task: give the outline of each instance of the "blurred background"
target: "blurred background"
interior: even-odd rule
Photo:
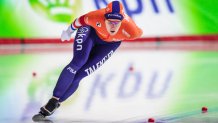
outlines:
[[[139,117],[150,117],[166,115],[194,110],[201,110],[202,105],[211,108],[218,105],[218,14],[218,0],[120,0],[123,4],[126,12],[144,32],[141,38],[131,41],[123,41],[121,46],[105,64],[91,75],[83,79],[76,93],[63,103],[61,107],[54,115],[55,118],[64,119],[75,119],[114,120],[133,119]],[[1,122],[11,119],[22,121],[32,118],[30,117],[38,112],[40,107],[45,104],[52,95],[52,91],[63,68],[69,63],[73,56],[73,43],[74,33],[70,42],[61,42],[60,39],[61,32],[67,28],[74,19],[90,11],[105,7],[112,0],[0,0],[0,101],[0,118]]]

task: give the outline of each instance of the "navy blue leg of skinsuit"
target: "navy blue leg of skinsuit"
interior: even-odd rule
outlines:
[[[56,85],[53,91],[53,96],[56,97],[56,98],[51,98],[46,105],[40,108],[40,110],[39,114],[34,115],[32,119],[35,121],[39,121],[43,120],[46,116],[50,116],[60,105],[61,104],[59,103],[64,101],[74,93],[77,89],[79,85],[79,82],[85,77],[92,73],[95,70],[90,70],[90,67],[95,67],[96,69],[102,65],[113,53],[120,46],[121,42],[122,41],[116,42],[106,42],[100,39],[93,28],[89,26],[85,26],[79,28],[75,37],[74,50],[74,54],[73,58],[69,64],[63,69],[60,75]],[[59,98],[59,100],[55,99]]]
[[[97,68],[103,64],[103,62],[107,60],[120,45],[122,41],[116,42],[106,42],[100,39],[93,28],[88,26],[85,26],[78,29],[75,39],[74,48],[74,56],[72,60],[63,70],[59,78],[55,88],[53,92],[53,96],[60,98],[58,102],[62,102],[64,101],[76,91],[79,85],[79,82],[85,77],[91,73],[88,69],[93,66]]]

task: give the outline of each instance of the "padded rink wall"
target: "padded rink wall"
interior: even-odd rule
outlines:
[[[126,11],[144,31],[143,37],[134,41],[125,41],[120,48],[103,66],[81,81],[79,88],[75,94],[62,104],[61,108],[54,114],[55,118],[60,119],[86,119],[110,121],[116,121],[140,117],[146,118],[183,112],[194,110],[200,110],[202,106],[207,106],[209,109],[216,106],[218,102],[217,94],[218,80],[218,51],[217,38],[218,30],[216,20],[216,2],[207,2],[203,0],[194,1],[182,0],[184,1],[166,0],[160,2],[153,0],[148,1],[140,0],[120,0],[124,5]],[[1,0],[0,7],[4,18],[1,18],[0,45],[0,95],[1,99],[0,112],[0,120],[9,119],[24,120],[29,118],[38,111],[41,106],[45,104],[52,94],[53,89],[60,73],[63,68],[72,59],[72,41],[67,43],[60,43],[59,37],[62,30],[66,28],[68,24],[73,19],[83,13],[103,7],[110,0],[96,0],[82,1],[76,0],[70,4],[62,4],[57,0],[56,2],[49,0],[48,3],[36,0],[22,1],[13,2],[9,0]],[[73,12],[72,16],[59,14],[50,14],[58,11],[52,8],[61,7],[70,7],[67,5],[72,5]],[[72,11],[65,11],[66,14]]]

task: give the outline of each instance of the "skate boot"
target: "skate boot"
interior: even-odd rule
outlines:
[[[45,121],[49,119],[46,119],[46,116],[49,116],[53,114],[56,109],[60,106],[60,104],[57,99],[53,98],[51,98],[46,105],[40,108],[40,112],[32,117],[32,120],[37,122],[38,121]]]

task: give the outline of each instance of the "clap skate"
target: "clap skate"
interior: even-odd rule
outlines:
[[[60,107],[60,103],[58,102],[59,101],[53,98],[51,98],[46,105],[40,108],[40,112],[32,117],[32,120],[36,122],[45,121],[49,121],[47,122],[52,121],[50,120],[45,117],[52,115],[57,108]]]

